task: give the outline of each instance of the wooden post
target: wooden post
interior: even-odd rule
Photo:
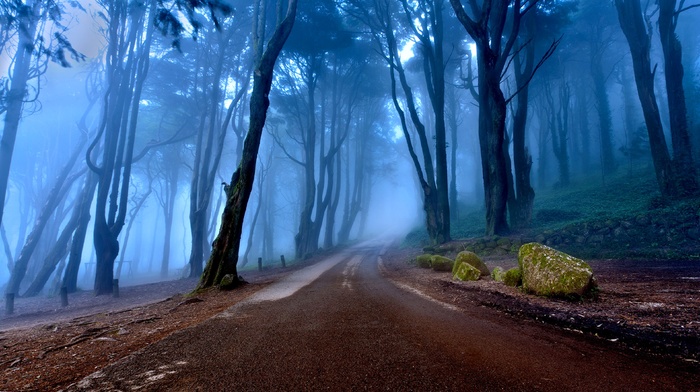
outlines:
[[[14,293],[7,293],[6,296],[5,310],[7,315],[9,315],[13,314],[14,310],[14,297],[15,297]]]
[[[259,257],[258,260],[258,270],[261,271],[263,270],[262,263],[262,257]]]
[[[115,298],[119,298],[119,279],[113,279],[113,297]]]
[[[286,268],[285,256],[283,255],[281,255],[280,258],[281,258],[281,262],[282,268]]]
[[[67,287],[63,287],[60,290],[61,307],[66,307],[69,305],[68,300],[68,294]]]

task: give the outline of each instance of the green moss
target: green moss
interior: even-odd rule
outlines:
[[[522,246],[519,252],[518,259],[519,267],[522,272],[523,288],[538,295],[549,296],[585,296],[591,288],[595,287],[595,282],[593,278],[593,272],[590,266],[581,260],[552,248],[536,243],[530,243]]]
[[[519,267],[515,267],[508,270],[502,275],[502,282],[508,286],[515,287],[521,285],[522,279],[522,273]]]
[[[432,255],[428,254],[423,254],[416,257],[416,263],[419,267],[424,268],[431,268],[431,261]]]
[[[438,255],[431,256],[431,265],[434,271],[448,272],[452,270],[453,268],[454,261],[446,257]]]
[[[455,262],[455,266],[453,269],[453,275],[461,263],[466,263],[479,270],[481,276],[487,276],[491,274],[488,268],[483,262],[475,253],[468,251],[461,251],[456,257]]]
[[[481,274],[479,270],[471,265],[467,263],[460,263],[459,265],[455,264],[457,266],[453,273],[453,278],[457,280],[464,281],[474,281],[478,280]]]
[[[491,275],[492,279],[496,281],[502,282],[503,280],[504,271],[503,270],[501,267],[496,267],[492,270]]]

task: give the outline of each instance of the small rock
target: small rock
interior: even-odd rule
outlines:
[[[452,271],[454,263],[455,262],[446,257],[438,255],[434,255],[430,260],[431,266],[434,271],[447,272]]]
[[[474,281],[478,280],[481,274],[479,270],[471,265],[467,263],[460,263],[459,265],[455,264],[456,268],[453,272],[453,278],[457,280],[464,281]]]
[[[519,267],[515,267],[510,269],[503,273],[502,280],[505,285],[512,287],[516,287],[521,285],[522,279],[522,273]]]
[[[432,255],[428,254],[423,254],[416,257],[416,262],[419,267],[424,268],[431,268],[431,261]]]
[[[492,269],[491,276],[494,281],[502,282],[503,280],[504,271],[503,270],[501,267],[496,267]]]
[[[456,268],[458,268],[458,265],[462,263],[466,263],[479,270],[481,276],[489,276],[490,272],[487,266],[483,262],[475,253],[467,251],[462,251],[456,256],[455,261],[455,266],[453,270],[453,275],[456,271]]]

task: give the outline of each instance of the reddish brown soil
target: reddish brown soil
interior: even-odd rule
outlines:
[[[237,290],[224,292],[213,290],[195,295],[186,295],[196,287],[196,279],[186,279],[122,288],[118,299],[107,296],[96,297],[90,292],[70,294],[68,308],[61,308],[58,297],[43,297],[15,300],[15,314],[8,316],[3,313],[0,317],[0,371],[3,375],[0,379],[0,391],[43,391],[58,390],[113,362],[164,338],[177,331],[200,323],[246,298],[279,277],[299,267],[244,274],[250,283]]]
[[[468,304],[492,307],[516,317],[523,317],[540,321],[578,332],[594,335],[618,345],[655,354],[675,357],[685,362],[700,364],[700,261],[641,261],[595,260],[590,262],[599,285],[597,298],[577,301],[536,297],[487,278],[474,282],[460,282],[452,280],[451,274],[418,268],[406,262],[422,252],[415,249],[392,250],[384,256],[385,264],[393,279],[415,286],[441,300],[455,305]],[[507,269],[518,265],[515,257],[502,256],[484,259],[489,268],[497,266]]]
[[[92,373],[181,329],[198,324],[247,297],[292,269],[244,275],[252,283],[232,292],[212,291],[188,297],[181,295],[190,291],[197,282],[190,280],[182,280],[122,289],[120,298],[94,297],[89,293],[72,295],[68,309],[59,309],[56,298],[17,300],[15,316],[0,318],[0,390],[58,390]],[[578,302],[537,298],[488,279],[476,282],[453,282],[449,274],[420,269],[407,263],[419,251],[392,249],[383,256],[384,271],[391,279],[410,285],[442,301],[465,306],[481,305],[496,308],[514,317],[534,319],[586,334],[596,335],[623,349],[629,348],[671,357],[690,366],[697,366],[700,354],[700,262],[638,263],[600,260],[591,262],[601,287],[598,299]],[[488,267],[516,265],[514,258],[486,259]]]

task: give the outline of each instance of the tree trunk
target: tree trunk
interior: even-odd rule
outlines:
[[[659,109],[654,91],[654,73],[651,68],[650,55],[651,42],[647,32],[639,0],[616,0],[615,2],[621,27],[629,45],[631,52],[637,89],[649,137],[650,146],[658,184],[661,194],[665,197],[673,197],[675,193],[675,188],[672,165],[665,138]]]
[[[84,139],[74,151],[57,178],[55,179],[53,187],[50,191],[32,230],[28,237],[26,242],[16,261],[9,281],[6,288],[6,293],[19,294],[20,285],[26,274],[29,262],[38,244],[42,234],[50,218],[61,200],[66,194],[74,181],[80,176],[75,174],[71,176],[70,173],[74,166],[85,144]]]
[[[162,278],[167,277],[169,268],[171,247],[172,227],[174,215],[174,207],[177,195],[178,187],[178,183],[179,165],[173,165],[167,171],[168,175],[165,200],[163,204],[164,222],[165,229],[164,230],[163,253],[162,257],[160,274]]]
[[[21,119],[23,103],[27,92],[27,84],[29,80],[34,46],[34,37],[36,33],[41,3],[37,1],[26,14],[20,17],[18,35],[17,52],[13,62],[10,89],[6,96],[6,108],[2,138],[0,142],[0,225],[2,222],[11,165],[19,123]]]
[[[132,9],[122,2],[114,1],[106,5],[108,21],[107,79],[109,86],[104,99],[105,105],[98,135],[88,151],[87,160],[89,166],[99,177],[93,238],[97,258],[94,291],[96,295],[111,294],[113,289],[113,275],[114,263],[119,251],[118,237],[124,225],[127,212],[131,169],[134,158],[134,148],[141,95],[149,67],[150,51],[154,28],[150,17],[155,10],[155,0],[152,0],[142,8]],[[104,135],[102,166],[98,167],[92,162],[90,156],[94,147],[98,145]]]
[[[690,137],[689,133],[685,92],[683,84],[684,69],[682,63],[682,49],[681,44],[675,32],[678,15],[676,13],[676,0],[659,0],[659,33],[664,56],[664,71],[668,103],[673,152],[673,166],[676,179],[677,195],[682,197],[697,194],[698,186],[692,152]]]
[[[315,98],[317,70],[316,67],[320,63],[319,59],[312,55],[308,62],[306,73],[304,76],[307,92],[307,109],[306,134],[304,138],[304,159],[303,163],[304,173],[304,202],[301,214],[298,231],[295,237],[295,258],[302,259],[309,256],[318,249],[318,236],[314,235],[316,230],[316,226],[322,223],[313,221],[313,213],[316,203],[317,189],[315,175],[316,131],[316,122],[315,113],[316,107]],[[319,181],[323,181],[325,173],[321,169]],[[324,154],[323,148],[320,155]]]
[[[149,180],[148,189],[136,203],[129,213],[129,222],[126,229],[122,246],[122,249],[119,262],[117,266],[116,275],[116,279],[121,279],[121,273],[125,258],[125,252],[127,248],[131,231],[136,217],[138,213],[145,203],[145,202],[148,197],[152,192],[152,182],[153,180],[149,174]],[[155,248],[155,246],[153,245],[150,247]],[[133,265],[130,267],[133,268]]]
[[[517,95],[517,107],[512,121],[513,125],[513,157],[515,196],[514,208],[510,209],[510,224],[515,229],[522,229],[530,226],[532,218],[532,211],[535,193],[530,181],[530,176],[532,165],[532,158],[525,144],[525,138],[528,115],[529,97],[529,78],[533,71],[534,61],[534,43],[529,43],[524,49],[524,54],[515,54],[514,59],[516,83],[520,90]],[[520,57],[524,56],[524,62]]]
[[[245,140],[241,161],[230,182],[230,190],[227,194],[227,199],[222,216],[222,221],[218,236],[215,240],[211,255],[198,286],[199,290],[218,285],[222,289],[237,287],[241,282],[237,272],[238,253],[240,248],[240,241],[245,213],[254,182],[255,168],[260,142],[269,104],[269,94],[273,78],[274,66],[281,50],[292,29],[296,13],[297,0],[289,0],[286,16],[276,28],[254,72],[254,83],[250,101],[250,113],[249,130]],[[222,282],[227,275],[231,279]]]
[[[65,257],[68,252],[71,235],[78,226],[80,222],[80,210],[74,209],[73,213],[69,221],[63,229],[60,235],[45,258],[41,268],[23,296],[30,297],[38,295],[42,290],[56,268],[59,262]]]
[[[72,239],[68,263],[64,272],[63,282],[62,286],[67,288],[69,294],[77,291],[77,282],[88,225],[91,219],[90,210],[95,193],[98,177],[91,172],[87,173],[84,187],[78,203],[75,208],[80,211],[80,220]]]
[[[460,105],[458,97],[456,93],[456,88],[449,85],[447,92],[447,107],[446,118],[450,134],[450,168],[449,173],[450,177],[449,186],[449,202],[451,218],[455,219],[459,217],[458,208],[457,175],[458,132],[458,110],[460,110]]]
[[[242,260],[241,267],[245,266],[248,262],[248,258],[253,246],[253,239],[255,232],[255,230],[260,213],[262,209],[263,197],[263,185],[265,174],[259,172],[258,177],[258,190],[259,192],[257,204],[250,226],[246,248]],[[262,171],[264,172],[264,168]]]
[[[606,77],[603,70],[602,61],[602,54],[597,54],[592,57],[591,68],[592,72],[594,92],[599,123],[600,147],[601,160],[603,175],[606,176],[613,173],[616,169],[617,165],[614,155],[614,148],[612,136],[612,118],[608,92],[606,86]]]
[[[486,235],[503,235],[509,231],[506,217],[506,206],[508,194],[506,160],[504,154],[506,103],[500,87],[500,72],[495,73],[486,67],[488,61],[480,62],[479,75],[479,135],[481,155],[482,171],[484,183],[486,214]],[[489,56],[481,49],[479,56]]]

